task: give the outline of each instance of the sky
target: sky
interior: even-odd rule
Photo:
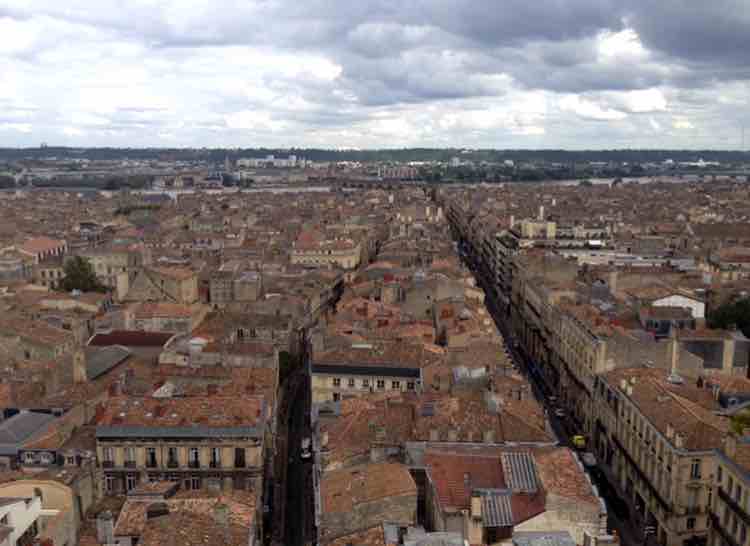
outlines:
[[[38,0],[0,0],[0,147],[40,145],[156,147],[262,147],[379,148],[420,147],[609,149],[614,148],[741,149],[743,125],[747,128],[745,150],[750,147],[750,0]]]

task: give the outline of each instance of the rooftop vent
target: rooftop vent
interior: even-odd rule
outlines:
[[[678,385],[682,385],[684,382],[683,378],[679,375],[675,373],[670,373],[667,377],[667,381],[672,384]]]

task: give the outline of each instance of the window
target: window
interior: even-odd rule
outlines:
[[[131,447],[126,447],[125,450],[125,465],[127,466],[130,464],[134,466],[135,466],[136,457],[135,454],[135,448]]]
[[[369,388],[370,384],[369,379],[363,379],[362,382],[362,387],[365,388]]]
[[[717,472],[717,482],[720,486],[722,484],[723,478],[723,468],[720,466],[719,465]]]
[[[377,380],[377,388],[380,389],[384,389],[385,387],[385,380],[379,380],[381,379]]]
[[[199,448],[189,448],[189,466],[192,468],[198,468],[200,465],[199,452]]]
[[[341,397],[340,393],[336,392],[334,393],[333,394],[333,401],[336,402],[340,401]]]
[[[349,388],[354,388],[355,386],[355,379],[351,378],[349,378],[347,383]]]
[[[221,448],[213,447],[211,450],[211,455],[210,466],[213,468],[217,468],[221,467]]]
[[[699,459],[695,459],[692,463],[691,468],[691,472],[690,477],[693,479],[700,479],[701,477],[701,462]]]
[[[154,468],[157,466],[156,453],[156,448],[146,448],[146,463],[147,467]]]
[[[334,387],[340,387],[341,381],[341,379],[339,378],[333,378],[332,382]]]
[[[407,390],[412,391],[416,390],[415,389],[415,382],[411,381],[409,382],[407,382]]]
[[[235,448],[235,468],[244,468],[246,464],[245,461],[245,450],[242,448]]]
[[[46,465],[51,464],[54,462],[54,458],[52,454],[51,453],[43,452],[40,457],[41,463]]]
[[[392,389],[397,390],[401,389],[400,388],[400,381],[392,381]]]
[[[199,476],[192,476],[184,480],[185,489],[190,490],[201,490],[201,480]]]
[[[24,462],[27,464],[32,464],[34,461],[34,453],[32,452],[25,452],[24,455]]]
[[[741,544],[744,544],[747,538],[747,528],[745,524],[744,523],[740,525],[740,540],[739,540]]]
[[[103,458],[104,462],[113,462],[114,458],[114,451],[112,447],[104,447],[103,450]]]
[[[0,524],[7,526],[9,525],[9,514],[5,514],[1,519],[0,517]]]
[[[696,518],[692,518],[692,517],[687,519],[687,529],[690,530],[694,529],[695,527],[696,522]]]
[[[136,488],[137,482],[137,475],[133,474],[128,474],[126,477],[126,491],[129,492]]]
[[[168,466],[173,467],[177,467],[179,463],[178,462],[177,448],[175,447],[169,447],[168,450]]]
[[[110,493],[116,492],[115,491],[115,486],[116,480],[114,476],[105,476],[104,481],[104,486],[105,492]]]

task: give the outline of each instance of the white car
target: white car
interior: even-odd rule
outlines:
[[[554,415],[559,418],[561,418],[565,417],[565,411],[561,408],[556,408],[554,411]]]

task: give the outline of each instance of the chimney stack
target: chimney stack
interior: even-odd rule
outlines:
[[[73,375],[73,379],[75,383],[84,383],[88,380],[86,366],[86,360],[85,353],[80,348],[74,352],[72,357]]]

